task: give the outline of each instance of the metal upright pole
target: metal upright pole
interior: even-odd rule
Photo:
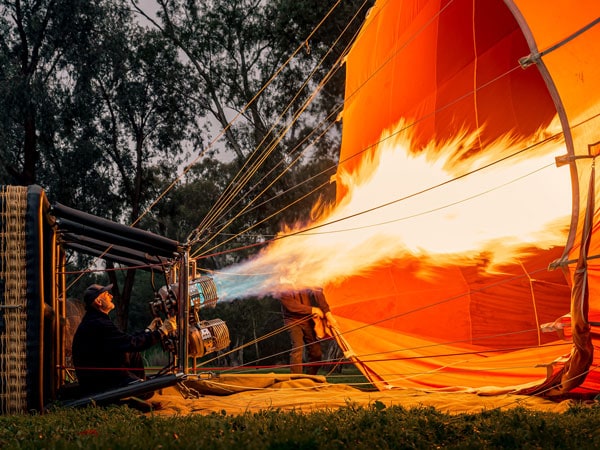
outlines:
[[[188,358],[188,345],[189,323],[189,247],[187,244],[183,253],[182,267],[180,271],[179,284],[179,297],[178,319],[179,341],[178,356],[179,354],[178,368],[180,373],[188,374],[189,369]]]

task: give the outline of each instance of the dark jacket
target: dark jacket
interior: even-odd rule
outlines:
[[[282,305],[283,318],[286,324],[295,321],[303,319],[312,314],[312,307],[319,307],[325,313],[329,312],[330,308],[321,289],[302,289],[304,290],[290,291],[280,294],[279,299]]]
[[[160,341],[160,331],[146,331],[130,335],[119,330],[108,315],[95,309],[90,309],[86,313],[77,329],[73,339],[72,356],[80,388],[87,393],[104,391],[121,386],[140,378],[127,369],[132,368],[131,364],[130,353],[142,351],[152,346]]]

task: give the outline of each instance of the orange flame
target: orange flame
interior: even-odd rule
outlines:
[[[491,265],[509,262],[530,247],[545,248],[564,245],[570,217],[571,197],[569,173],[556,167],[554,157],[565,152],[564,143],[551,140],[542,145],[531,145],[508,136],[495,142],[476,154],[470,153],[478,139],[477,133],[463,135],[442,144],[432,144],[417,154],[411,151],[411,138],[400,122],[397,127],[382,136],[381,143],[361,164],[354,173],[338,172],[338,183],[347,193],[336,206],[308,227],[291,229],[298,234],[276,241],[252,260],[227,270],[227,274],[253,276],[261,282],[249,283],[244,295],[258,295],[278,290],[280,277],[294,280],[302,286],[322,286],[339,281],[351,275],[360,275],[395,258],[410,255],[434,261],[436,265],[465,262],[485,254]],[[542,135],[552,131],[549,127]]]

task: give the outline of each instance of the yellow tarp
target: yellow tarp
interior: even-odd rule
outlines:
[[[161,407],[151,414],[166,416],[215,413],[233,415],[263,411],[294,411],[306,413],[321,410],[333,410],[348,406],[368,407],[379,401],[386,406],[402,406],[406,408],[425,407],[433,407],[442,412],[453,414],[466,413],[476,413],[497,408],[505,409],[524,407],[533,410],[562,413],[575,403],[571,400],[555,402],[532,396],[509,395],[511,394],[488,396],[465,392],[428,391],[413,389],[395,389],[384,391],[366,392],[344,384],[329,384],[323,376],[286,375],[272,374],[252,375],[225,375],[209,380],[186,380],[184,384],[185,388],[172,387],[159,391],[152,397],[151,402],[159,402]],[[194,395],[190,399],[183,396]]]

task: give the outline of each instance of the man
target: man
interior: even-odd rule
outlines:
[[[80,388],[83,394],[97,393],[125,386],[132,382],[144,379],[145,375],[140,352],[151,347],[160,341],[162,335],[166,335],[176,330],[176,318],[170,318],[160,325],[160,319],[156,318],[145,331],[132,334],[125,333],[118,329],[107,314],[115,307],[111,292],[112,284],[105,286],[97,284],[92,284],[85,290],[84,299],[86,312],[74,335],[72,347],[72,357]]]
[[[310,375],[316,375],[320,367],[319,363],[322,359],[322,350],[320,342],[315,331],[315,319],[326,319],[329,326],[338,326],[331,313],[329,306],[321,289],[307,289],[297,290],[291,289],[282,293],[278,297],[282,305],[284,324],[288,329],[291,340],[290,363],[291,373],[302,373],[303,350],[306,346],[308,363],[306,373]]]

